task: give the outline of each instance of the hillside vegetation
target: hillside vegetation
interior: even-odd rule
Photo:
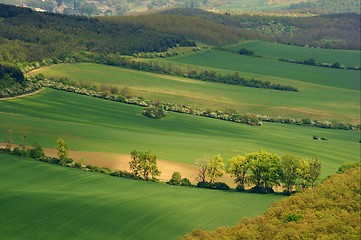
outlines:
[[[255,73],[244,72],[240,74],[250,78],[255,78],[283,84],[287,83],[300,89],[299,93],[250,88],[217,83],[213,83],[179,77],[156,74],[110,66],[96,64],[84,63],[82,64],[60,64],[42,68],[29,74],[34,75],[41,73],[47,77],[56,79],[65,78],[83,85],[96,86],[100,89],[115,87],[120,91],[127,86],[130,95],[142,97],[146,99],[155,100],[186,105],[200,109],[226,110],[232,109],[242,113],[253,113],[265,115],[315,119],[320,120],[336,120],[359,124],[358,112],[359,108],[358,101],[359,95],[357,90],[337,88],[268,75],[263,75]],[[303,72],[314,67],[306,66],[300,66]],[[280,62],[281,66],[294,65]],[[224,63],[228,61],[227,57],[223,59]],[[206,62],[214,62],[211,58]],[[259,72],[259,68],[253,67]],[[235,72],[229,69],[229,73]],[[197,63],[202,63],[200,59]]]
[[[161,120],[151,119],[142,115],[144,108],[65,92],[47,89],[35,95],[12,100],[0,101],[0,121],[5,124],[0,124],[0,138],[2,142],[6,141],[9,129],[13,129],[13,143],[20,143],[25,133],[27,146],[36,141],[45,148],[54,148],[56,139],[62,137],[69,141],[70,150],[89,152],[79,157],[90,158],[93,151],[97,157],[95,165],[103,166],[107,161],[107,153],[123,154],[129,159],[129,153],[135,149],[144,150],[151,149],[160,159],[187,164],[189,169],[194,161],[206,154],[214,155],[219,153],[225,160],[237,155],[256,151],[260,149],[281,155],[290,154],[306,158],[316,157],[322,162],[321,178],[336,171],[339,166],[346,161],[358,162],[359,158],[359,133],[355,131],[334,130],[300,126],[266,123],[261,127],[252,126],[196,116],[168,112],[168,116]],[[312,139],[314,135],[326,137],[329,141],[317,141]],[[118,166],[122,161],[118,159],[113,159],[112,166]],[[172,171],[178,171],[176,166]]]
[[[136,52],[151,51],[164,51],[179,44],[180,45],[193,45],[194,43],[187,41],[183,36],[157,31],[152,28],[140,24],[128,22],[113,24],[109,22],[105,23],[93,18],[74,16],[68,16],[55,14],[34,12],[27,8],[19,8],[6,5],[0,4],[0,43],[2,47],[0,49],[0,61],[19,63],[43,60],[45,58],[52,58],[56,57],[60,60],[64,60],[75,52],[79,52],[88,51],[101,54],[116,52],[124,54],[131,54]]]
[[[342,13],[349,12],[360,13],[360,10],[361,4],[359,0],[315,0],[311,1],[304,1],[300,3],[296,4],[292,4],[289,8],[289,10],[296,10],[300,12],[322,13]]]
[[[246,216],[250,217],[263,213],[271,203],[284,197],[273,195],[264,196],[258,195],[205,190],[191,188],[175,187],[164,184],[158,184],[113,177],[71,169],[5,154],[0,154],[0,210],[2,214],[0,221],[2,228],[0,235],[1,239],[78,239],[177,239],[195,227],[203,229],[211,229],[218,226],[234,224],[238,218]]]
[[[342,174],[335,174],[314,189],[303,192],[295,195],[276,203],[262,216],[255,218],[248,218],[240,220],[238,224],[233,227],[223,227],[211,232],[195,231],[182,238],[186,240],[196,240],[227,239],[231,240],[240,239],[359,239],[360,235],[360,213],[361,209],[360,198],[360,166],[349,170]]]
[[[250,39],[254,39],[272,41],[276,41],[281,43],[304,46],[309,46],[325,48],[352,49],[360,49],[360,20],[359,12],[355,13],[335,14],[322,15],[298,17],[292,16],[265,15],[259,14],[252,15],[248,14],[217,14],[197,9],[172,9],[162,13],[167,14],[187,16],[194,16],[218,23],[239,28],[243,31],[243,37]]]

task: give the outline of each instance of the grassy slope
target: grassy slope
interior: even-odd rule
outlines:
[[[258,41],[247,41],[225,47],[228,49],[236,52],[240,50],[241,48],[245,48],[254,51],[256,55],[261,55],[262,57],[271,58],[276,60],[281,58],[286,59],[292,59],[302,61],[311,58],[315,58],[317,62],[333,63],[338,62],[345,65],[349,67],[356,66],[360,67],[360,51],[346,50],[323,49],[309,48],[287,45],[279,44],[270,42]]]
[[[360,88],[360,72],[353,70],[343,70],[339,69],[323,68],[312,66],[282,62],[276,60],[251,57],[233,53],[216,50],[206,51],[195,54],[170,58],[170,61],[197,65],[214,67],[243,72],[257,73],[292,79],[300,81],[341,88],[359,90]]]
[[[264,196],[253,194],[232,193],[181,187],[174,187],[161,184],[155,184],[106,176],[94,173],[90,173],[8,155],[0,153],[0,224],[1,228],[0,239],[138,239],[176,239],[194,228],[211,229],[217,226],[234,224],[241,217],[258,215],[265,211],[271,202],[281,199],[281,196],[271,195]]]
[[[301,1],[302,0],[290,0],[284,1],[280,0],[276,1],[272,1],[275,2],[271,5],[269,5],[270,0],[230,0],[228,4],[224,5],[217,6],[216,9],[219,10],[232,10],[237,11],[235,10],[252,11],[259,11],[276,10],[292,4],[293,3],[297,3]]]
[[[211,154],[220,153],[226,159],[240,153],[246,153],[262,149],[281,154],[289,153],[305,157],[318,157],[323,164],[322,174],[323,178],[333,172],[345,161],[359,161],[359,132],[352,131],[330,130],[308,127],[274,124],[266,124],[262,127],[255,127],[212,119],[194,116],[172,113],[166,118],[162,120],[149,119],[139,114],[143,108],[54,90],[45,90],[39,94],[19,99],[4,101],[0,101],[0,122],[5,123],[0,125],[0,140],[5,141],[8,129],[14,129],[14,142],[20,142],[22,132],[26,134],[28,144],[37,141],[44,147],[53,148],[58,137],[64,137],[69,141],[71,150],[107,152],[128,154],[134,149],[143,150],[152,149],[161,159],[189,163],[202,156],[206,153]],[[313,135],[328,137],[329,141],[315,141],[311,139]]]
[[[95,64],[62,64],[43,68],[32,74],[43,73],[48,77],[54,76],[63,77],[67,77],[74,81],[89,81],[96,85],[104,83],[118,85],[119,87],[128,86],[133,90],[135,95],[155,100],[160,99],[167,102],[175,102],[181,104],[186,104],[200,108],[223,109],[230,108],[244,113],[250,112],[274,116],[289,116],[299,118],[308,118],[320,120],[336,120],[357,123],[359,122],[359,92],[355,90],[338,88],[327,86],[313,84],[301,81],[267,75],[263,75],[256,73],[241,73],[249,78],[254,77],[258,79],[269,80],[283,84],[292,85],[300,89],[298,93],[283,91],[274,91],[198,81],[189,79],[149,73]],[[193,59],[199,55],[190,54],[186,59]]]

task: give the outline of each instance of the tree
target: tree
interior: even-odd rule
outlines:
[[[167,182],[168,184],[173,185],[180,185],[182,180],[181,175],[179,172],[173,172],[171,179]]]
[[[232,177],[235,177],[235,181],[238,185],[237,189],[241,190],[245,190],[245,185],[248,181],[248,177],[247,173],[250,167],[249,161],[243,156],[238,156],[232,157],[229,161],[227,169],[227,172],[231,174]]]
[[[58,158],[63,162],[68,156],[68,153],[69,151],[67,142],[62,138],[60,138],[56,141],[58,145],[56,148],[58,151],[57,156],[58,154]]]
[[[197,181],[200,182],[206,182],[207,170],[207,166],[210,159],[207,155],[205,155],[201,158],[196,160],[195,163],[195,164],[198,168]]]
[[[6,148],[10,150],[11,150],[12,144],[12,131],[10,128],[8,131],[7,143]]]
[[[272,187],[279,184],[280,168],[280,160],[279,156],[265,151],[260,151],[252,153],[246,155],[246,160],[250,162],[250,170],[252,171],[252,175],[250,177],[251,182],[255,184],[255,190],[265,192],[271,191]]]
[[[320,161],[316,158],[315,159],[307,160],[302,160],[300,163],[300,167],[299,174],[301,178],[301,182],[300,182],[299,186],[303,188],[314,187],[316,184],[319,178],[321,171],[321,165]]]
[[[299,172],[300,174],[300,165],[301,159],[291,155],[284,155],[286,156],[282,156],[281,161],[281,179],[280,179],[286,189],[286,194],[291,194],[291,192],[292,188],[296,185],[298,180],[300,177]]]
[[[130,168],[134,175],[142,178],[146,181],[152,180],[156,180],[156,176],[159,176],[161,172],[158,170],[157,163],[157,156],[151,153],[151,151],[141,152],[139,152],[135,150],[134,149],[131,153],[131,160],[129,163]]]
[[[321,172],[321,162],[316,158],[309,160],[309,185],[313,188],[316,184],[320,176]]]
[[[208,161],[207,166],[207,175],[210,179],[210,183],[213,183],[215,180],[223,175],[224,164],[220,155],[221,154],[218,154]]]

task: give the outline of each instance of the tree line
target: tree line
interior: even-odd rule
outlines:
[[[299,189],[313,188],[319,179],[321,170],[321,163],[316,159],[309,160],[289,155],[282,156],[264,151],[259,151],[242,156],[241,155],[230,158],[227,165],[224,164],[221,155],[217,154],[212,157],[205,156],[195,161],[197,168],[197,184],[193,185],[189,179],[181,177],[180,173],[175,171],[167,184],[185,186],[195,186],[200,188],[204,188],[224,190],[230,190],[230,188],[226,183],[216,181],[226,173],[230,174],[237,185],[236,190],[259,193],[274,193],[273,187],[283,187],[285,194],[289,195]],[[9,153],[15,155],[36,159],[40,161],[56,164],[88,171],[92,171],[113,176],[130,178],[140,180],[158,182],[157,178],[161,173],[158,168],[158,157],[150,151],[141,151],[133,150],[130,154],[129,168],[131,172],[123,171],[115,171],[109,168],[105,168],[91,165],[83,165],[69,157],[69,146],[67,141],[62,138],[56,139],[57,158],[45,156],[42,146],[36,142],[30,147],[26,147],[26,134],[22,135],[20,144],[14,147],[13,140],[13,130],[8,130],[6,145],[0,151]]]

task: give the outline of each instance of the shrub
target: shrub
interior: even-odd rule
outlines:
[[[245,48],[243,48],[239,50],[239,54],[243,55],[254,56],[254,52]]]
[[[42,148],[39,144],[35,142],[33,145],[33,148],[29,150],[29,156],[32,158],[37,159],[45,156],[44,152]]]
[[[319,140],[319,137],[317,136],[313,136],[314,141],[315,140]]]
[[[142,113],[145,116],[152,118],[160,119],[165,117],[167,116],[167,112],[162,104],[158,104],[160,105],[150,105],[150,106],[145,108]]]
[[[252,193],[259,193],[263,194],[274,193],[274,190],[272,188],[268,187],[263,187],[255,186],[250,189],[248,191]]]
[[[183,186],[193,186],[193,185],[188,178],[184,178],[182,179],[181,180],[180,185]]]
[[[165,183],[172,185],[180,185],[181,183],[181,174],[178,172],[173,172],[171,179],[167,182]]]
[[[197,187],[202,188],[212,189],[217,190],[230,190],[230,187],[226,184],[222,182],[216,182],[212,183],[208,182],[198,182]]]

